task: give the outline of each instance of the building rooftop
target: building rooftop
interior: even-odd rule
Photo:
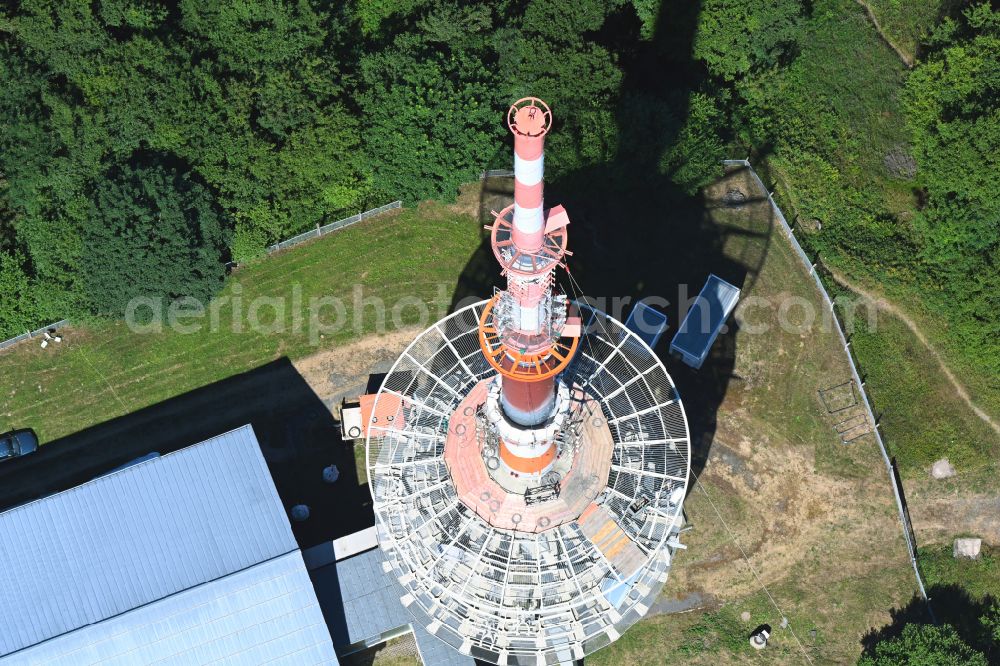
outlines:
[[[4,617],[4,631],[0,633],[0,663],[150,663],[164,658],[185,663],[338,663],[299,550],[252,429],[248,425],[205,442],[120,470],[61,493],[0,513],[0,559],[9,565],[0,568],[0,604]]]
[[[373,544],[370,549],[341,558],[312,570],[311,574],[335,642],[339,646],[358,645],[369,641],[373,644],[380,641],[383,634],[403,628],[412,630],[423,662],[429,666],[473,666],[473,660],[460,654],[443,642],[427,633],[419,623],[415,623],[400,603],[399,598],[403,591],[393,577],[385,571],[384,554]]]
[[[678,354],[686,364],[696,368],[700,368],[727,319],[735,308],[740,296],[740,289],[711,273],[700,293],[692,304],[673,339],[670,348],[671,353]]]

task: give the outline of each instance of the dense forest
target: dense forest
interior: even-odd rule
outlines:
[[[1000,152],[1000,16],[987,5],[944,6],[919,34],[916,66],[899,72],[866,55],[872,32],[853,0],[665,0],[355,0],[344,3],[290,1],[26,0],[0,18],[0,338],[64,316],[118,315],[133,294],[209,296],[220,287],[226,261],[250,261],[276,240],[389,200],[449,199],[484,168],[507,165],[510,155],[501,115],[511,101],[526,94],[542,95],[558,111],[547,160],[551,177],[590,166],[639,160],[692,196],[719,172],[719,159],[752,155],[794,193],[795,211],[814,250],[854,262],[875,279],[905,284],[929,310],[950,321],[949,339],[992,373],[1000,372],[1000,201],[994,186]]]

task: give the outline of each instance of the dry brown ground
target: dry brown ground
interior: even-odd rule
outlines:
[[[379,335],[371,336],[296,360],[293,365],[321,399],[328,400],[344,396],[351,397],[352,392],[364,387],[365,382],[375,366],[391,364],[420,331],[416,328],[404,328]]]

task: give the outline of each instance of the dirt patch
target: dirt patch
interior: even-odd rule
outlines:
[[[972,493],[963,484],[963,474],[961,470],[956,477],[944,480],[923,480],[917,483],[910,482],[909,493],[909,505],[912,521],[920,545],[932,543],[949,543],[955,535],[964,534],[980,537],[989,545],[1000,546],[1000,498],[996,494]]]
[[[683,588],[723,599],[751,593],[760,586],[742,574],[742,555],[715,516],[710,504],[714,503],[765,583],[779,581],[818,551],[840,554],[836,574],[825,567],[816,571],[818,587],[830,576],[849,576],[858,571],[868,571],[882,558],[888,564],[899,559],[897,552],[862,555],[863,545],[874,546],[880,539],[900,540],[899,531],[894,519],[887,478],[884,483],[867,483],[815,473],[815,460],[810,448],[791,444],[773,436],[753,442],[740,433],[759,433],[764,429],[750,418],[724,418],[713,444],[711,457],[701,479],[709,496],[702,505],[702,492],[695,488],[690,497],[693,505],[688,513],[702,517],[690,537],[692,554],[698,558],[674,569],[671,575],[684,580]]]
[[[414,636],[411,632],[401,636],[359,652],[340,658],[341,666],[421,666],[422,663]]]
[[[387,372],[400,354],[419,332],[419,328],[404,328],[380,335],[366,337],[354,342],[327,350],[299,359],[292,364],[321,399],[335,411],[335,415],[339,417],[339,403],[343,397],[352,398],[364,392],[369,374]]]
[[[499,212],[513,202],[513,176],[492,176],[479,181],[466,184],[461,187],[455,203],[448,206],[449,210],[459,214],[467,215],[484,224],[493,224],[493,211]]]

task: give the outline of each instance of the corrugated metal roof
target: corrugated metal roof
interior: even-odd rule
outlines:
[[[384,557],[379,547],[310,571],[316,591],[327,614],[327,622],[337,646],[355,644],[406,625],[411,627],[424,664],[436,666],[474,666],[474,660],[461,654],[449,645],[428,633],[405,609],[399,599],[403,591],[391,574],[383,572],[382,565]]]
[[[68,633],[28,648],[6,658],[14,662],[40,666],[70,664],[77,666],[102,666],[162,663],[179,664],[260,664],[297,666],[338,663],[300,553],[292,552],[106,620],[97,625]]]
[[[0,514],[0,580],[0,600],[4,629],[0,634],[0,657],[84,627],[94,641],[110,624],[102,621],[297,550],[295,541],[252,429],[246,426],[197,445],[104,476],[73,489],[22,506]],[[240,647],[233,637],[218,636],[235,652]],[[211,641],[211,630],[199,627],[196,632]]]
[[[424,664],[438,666],[475,666],[476,662],[473,658],[462,654],[440,639],[432,635],[422,626],[418,623],[414,622],[412,626],[414,637],[418,647],[418,651]]]

